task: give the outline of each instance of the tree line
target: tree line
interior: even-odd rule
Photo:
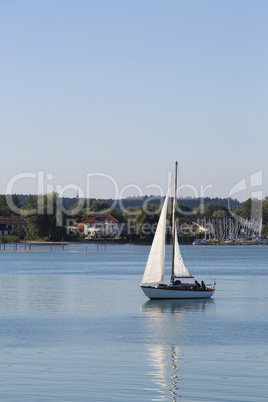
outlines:
[[[161,210],[161,198],[156,202],[157,196],[152,202],[152,197],[138,197],[143,199],[143,204],[139,198],[138,206],[134,204],[127,207],[122,211],[115,207],[116,203],[112,200],[82,199],[72,199],[69,203],[59,197],[56,193],[39,196],[31,195],[27,197],[23,205],[20,201],[20,197],[16,195],[8,196],[0,195],[0,216],[9,216],[14,214],[8,201],[12,200],[13,205],[17,206],[19,213],[15,213],[23,216],[27,224],[27,228],[23,234],[26,239],[43,239],[53,241],[61,241],[63,237],[66,240],[66,227],[67,219],[72,219],[76,222],[81,222],[99,213],[109,213],[121,222],[128,222],[132,233],[133,238],[138,237],[147,236],[149,241],[152,237],[154,232],[150,231],[145,235],[143,229],[145,226],[150,227],[157,224]],[[264,236],[268,236],[268,196],[263,200],[249,199],[242,203],[225,199],[222,205],[218,203],[220,199],[214,199],[208,198],[204,200],[199,200],[199,204],[192,208],[185,204],[183,200],[177,201],[176,212],[176,218],[182,219],[186,217],[226,217],[235,216],[246,219],[251,219],[257,216],[263,218],[263,225],[262,232]],[[172,198],[170,201],[168,219],[171,219],[172,203]]]

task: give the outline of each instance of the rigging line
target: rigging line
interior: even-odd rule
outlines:
[[[183,178],[182,171],[180,167],[180,165],[178,165],[178,182],[179,184],[177,194],[178,192],[178,191],[183,190],[185,191],[185,195],[181,193],[181,197],[177,196],[177,201],[183,206],[187,207],[187,203],[187,198],[191,198],[188,193],[187,190],[187,186],[186,186]],[[194,216],[193,212],[192,211],[190,206],[189,208],[191,211],[185,211],[181,210],[181,214],[185,216],[179,218],[179,221],[181,221],[185,220]],[[186,203],[182,203],[184,199],[186,202]]]
[[[182,206],[189,207],[190,210],[191,208],[191,207],[187,205],[187,199],[191,200],[192,197],[190,197],[188,192],[187,190],[188,186],[185,184],[184,180],[180,166],[178,166],[178,182],[179,184],[177,194],[177,199],[178,201]],[[189,215],[190,215],[188,211],[183,211],[182,209],[182,214]],[[182,193],[181,194],[179,197],[178,193]]]
[[[182,194],[181,197],[182,199],[186,198],[190,198],[190,197],[187,192],[187,186],[185,184],[184,179],[182,173],[182,171],[179,164],[178,167],[178,181],[180,185],[179,186],[178,190],[182,190],[182,188],[185,192],[185,195]]]

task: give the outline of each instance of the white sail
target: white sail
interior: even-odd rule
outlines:
[[[185,264],[182,257],[179,246],[177,231],[176,224],[175,226],[175,245],[174,264],[174,276],[177,277],[184,277],[184,278],[188,277],[192,277],[192,276],[185,265]]]
[[[171,281],[169,285],[159,283],[164,280],[165,260],[165,242],[168,199],[169,199],[170,185],[167,193],[162,209],[157,228],[152,245],[141,284],[141,287],[146,296],[152,299],[194,299],[209,298],[214,294],[215,288],[208,284],[206,288],[199,288],[193,281],[194,277],[189,272],[185,265],[180,251],[177,232],[175,222],[176,200],[177,163],[176,161],[175,168],[175,181],[172,224],[172,237],[173,241],[172,254],[172,258]],[[185,281],[181,284],[176,278],[192,278],[191,282]]]
[[[170,185],[163,205],[158,224],[153,241],[150,252],[141,284],[146,284],[158,283],[164,280],[165,259],[165,247],[166,227],[166,223],[167,209],[170,189]]]

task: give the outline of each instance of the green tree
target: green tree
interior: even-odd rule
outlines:
[[[17,195],[15,194],[11,194],[13,195],[1,195],[0,198],[0,215],[7,216],[15,215],[19,215],[20,213],[20,208],[21,206]],[[15,208],[17,210],[14,210],[14,206]]]
[[[24,210],[24,216],[27,223],[26,235],[28,239],[47,239],[53,241],[60,241],[65,233],[66,217],[63,211],[63,207],[62,203],[59,199],[58,194],[54,193],[35,197],[29,197],[27,200],[27,204]]]
[[[198,217],[204,216],[207,217],[215,216],[217,217],[226,216],[226,217],[230,216],[230,214],[229,209],[222,205],[215,205],[211,203],[207,203],[206,205],[201,205],[193,210],[193,214]]]
[[[262,234],[264,237],[268,237],[268,197],[265,197],[265,198],[262,203],[263,222],[262,232]]]
[[[240,215],[242,218],[249,219],[257,219],[261,217],[262,217],[262,201],[255,198],[253,199],[249,198],[249,199],[245,201],[242,207]]]
[[[90,216],[90,206],[93,201],[95,201],[95,199],[79,199],[73,206],[69,212],[68,213],[68,217],[75,220],[77,222],[81,222],[84,220],[88,219]]]
[[[223,209],[219,209],[215,211],[214,211],[212,215],[214,217],[227,217],[230,215],[226,212],[227,211]]]
[[[106,201],[100,201],[96,200],[92,202],[90,206],[90,213],[94,214],[97,213],[109,212],[110,208],[111,210],[111,204]]]
[[[1,195],[0,198],[0,215],[5,216],[9,216],[11,215],[10,210],[8,207],[6,199],[6,196],[5,195]]]
[[[263,220],[268,223],[268,197],[265,197],[265,198],[262,203],[262,204]]]
[[[118,212],[117,210],[113,208],[114,209],[110,209],[109,212],[110,216],[111,215],[120,222],[124,220],[123,214]]]
[[[137,206],[131,206],[126,208],[123,213],[123,217],[125,220],[129,220],[129,219],[133,220],[135,216],[139,214],[141,212],[142,208],[143,207]]]
[[[99,201],[94,198],[93,199],[89,199],[79,200],[74,204],[72,208],[68,213],[68,217],[73,219],[77,222],[80,222],[89,218],[94,215],[102,213],[111,213],[111,205],[109,202],[105,201]]]
[[[140,208],[140,212],[135,216],[132,223],[134,229],[134,233],[148,240],[152,239],[154,235],[155,231],[159,218],[159,206],[154,204],[146,204],[146,208]]]

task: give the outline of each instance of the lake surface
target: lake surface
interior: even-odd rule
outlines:
[[[243,402],[268,401],[268,246],[184,246],[182,250],[184,259],[190,271],[200,281],[210,282],[216,279],[216,291],[212,299],[207,300],[149,301],[139,287],[149,251],[148,246],[122,245],[70,245],[63,246],[32,246],[31,252],[22,246],[7,245],[0,250],[0,401],[7,401],[164,401],[239,401]],[[168,266],[171,259],[171,249],[167,246],[166,260]]]

